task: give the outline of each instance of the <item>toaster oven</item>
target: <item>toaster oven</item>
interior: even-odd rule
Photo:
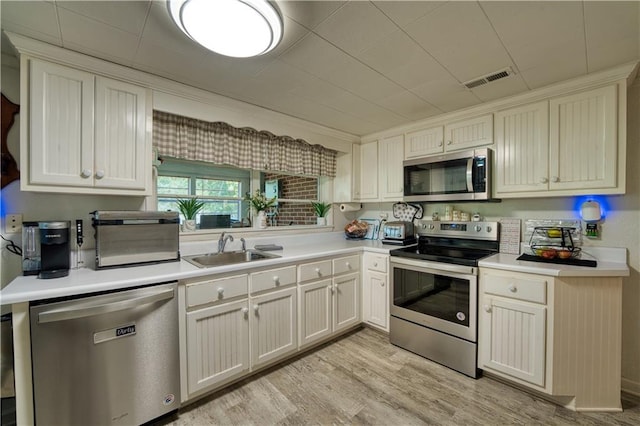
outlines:
[[[93,215],[92,224],[95,229],[96,249],[96,268],[131,266],[180,260],[179,245],[179,217],[177,212],[141,211],[94,211]]]

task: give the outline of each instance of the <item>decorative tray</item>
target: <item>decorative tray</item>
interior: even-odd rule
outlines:
[[[593,267],[597,267],[597,261],[593,260],[578,259],[572,258],[565,259],[555,258],[545,258],[538,256],[526,254],[522,254],[516,259],[519,260],[538,262],[545,263],[561,264],[579,266]]]

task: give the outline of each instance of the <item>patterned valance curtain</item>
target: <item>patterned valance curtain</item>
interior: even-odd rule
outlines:
[[[175,158],[231,165],[239,168],[270,171],[276,171],[297,174],[334,177],[336,173],[336,151],[325,148],[320,145],[312,145],[303,140],[284,136],[278,136],[266,131],[260,131],[250,128],[237,128],[223,122],[208,122],[154,110],[153,119],[153,144],[159,154]]]

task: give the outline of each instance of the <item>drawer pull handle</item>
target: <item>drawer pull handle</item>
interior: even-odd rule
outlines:
[[[491,313],[491,310],[492,312],[491,306],[487,305],[484,305],[484,308],[485,312],[490,313]]]
[[[219,296],[223,296],[224,292],[224,288],[220,287],[222,288],[218,288],[217,291],[217,292]]]
[[[508,288],[510,292],[514,293],[517,292],[517,287],[513,284],[511,284]]]

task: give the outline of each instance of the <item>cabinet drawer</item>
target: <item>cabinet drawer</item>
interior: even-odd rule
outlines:
[[[299,265],[298,270],[298,281],[302,282],[310,280],[324,278],[332,276],[332,264],[331,260],[322,261],[316,262]]]
[[[359,255],[355,255],[334,259],[333,262],[333,271],[334,275],[351,272],[355,272],[359,271]]]
[[[284,267],[286,268],[273,269],[266,271],[253,273],[251,274],[250,289],[251,293],[254,293],[274,288],[278,288],[297,283],[296,282],[296,266]]]
[[[364,257],[364,269],[378,272],[387,273],[387,261],[388,257],[383,255],[378,255],[366,254]]]
[[[541,278],[535,277],[530,278],[522,276],[511,277],[488,274],[483,275],[484,282],[483,284],[484,292],[487,293],[525,301],[546,304],[546,291],[547,281]]]
[[[186,292],[187,308],[209,303],[225,301],[238,296],[247,295],[248,291],[248,275],[244,275],[234,276],[210,280],[189,284],[186,286]]]

